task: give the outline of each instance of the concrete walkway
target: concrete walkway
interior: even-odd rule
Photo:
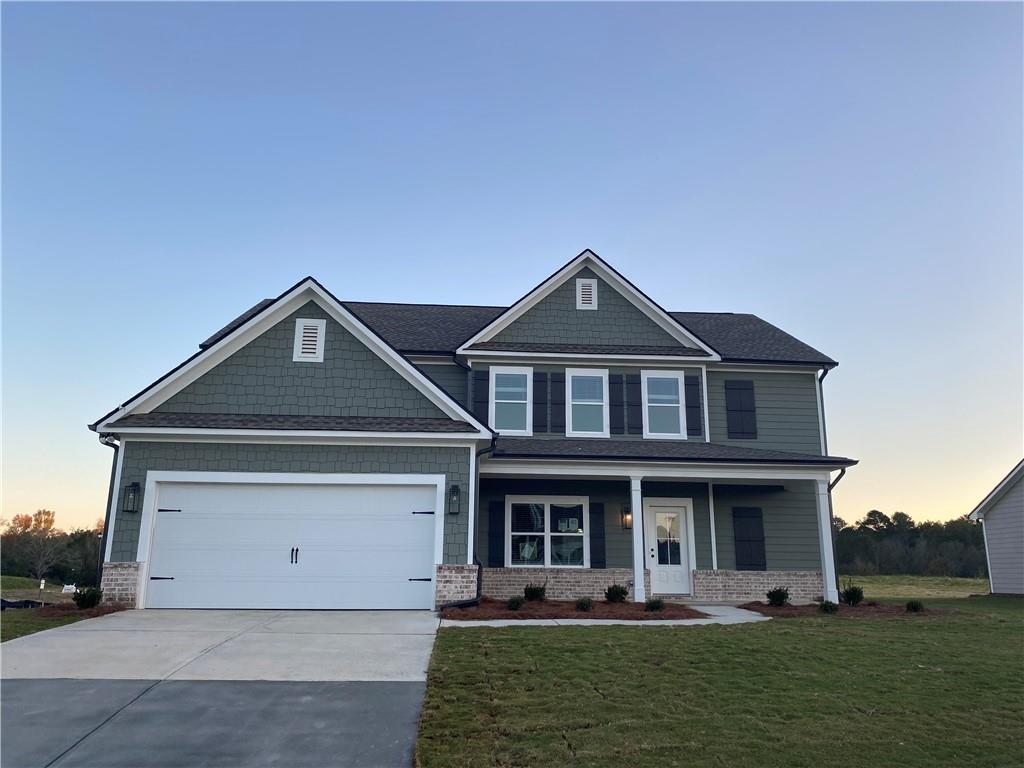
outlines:
[[[761,622],[771,619],[756,612],[728,605],[701,605],[687,603],[689,607],[706,614],[708,618],[692,619],[662,620],[574,619],[537,619],[507,620],[503,619],[472,621],[441,619],[441,627],[501,627],[524,626],[614,626],[618,625],[642,627],[695,626],[720,624],[725,625]]]

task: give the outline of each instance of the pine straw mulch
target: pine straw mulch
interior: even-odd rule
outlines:
[[[128,609],[127,604],[117,603],[104,603],[88,609],[80,609],[72,603],[61,603],[48,605],[34,610],[36,615],[43,618],[55,618],[69,616],[84,618],[93,618]]]
[[[924,612],[914,613],[907,612],[904,604],[890,604],[871,601],[861,603],[855,607],[847,604],[840,604],[837,612],[830,614],[822,612],[818,603],[799,605],[788,604],[781,606],[771,606],[762,601],[754,601],[737,606],[774,618],[804,618],[814,616],[824,617],[859,618],[910,617],[951,613],[949,609],[932,609],[925,606]]]
[[[466,621],[500,619],[608,619],[631,620],[670,620],[707,618],[705,614],[683,605],[665,602],[663,610],[647,611],[643,603],[594,601],[590,611],[577,610],[575,601],[556,600],[528,601],[517,610],[508,609],[507,601],[483,597],[478,604],[464,607],[446,607],[441,610],[441,618]]]

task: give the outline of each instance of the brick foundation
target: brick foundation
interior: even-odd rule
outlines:
[[[103,592],[103,602],[118,603],[123,603],[136,607],[139,563],[135,562],[106,562],[103,566],[101,585]]]
[[[604,599],[604,590],[612,584],[631,585],[633,577],[632,569],[613,568],[603,569],[557,568],[483,568],[482,595],[499,599],[506,599],[514,595],[522,595],[524,587],[530,584],[547,584],[546,596],[551,599],[572,599],[589,596],[593,599]]]
[[[693,574],[693,591],[695,600],[720,601],[740,601],[765,600],[767,591],[776,587],[784,587],[789,590],[791,603],[804,603],[820,600],[824,592],[822,574],[816,571],[746,571],[724,570],[695,570]]]
[[[436,569],[436,583],[435,604],[439,606],[459,601],[472,599],[476,597],[478,565],[465,565],[438,565]]]

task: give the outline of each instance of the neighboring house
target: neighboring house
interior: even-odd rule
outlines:
[[[1024,594],[1024,481],[1024,459],[970,512],[970,519],[981,521],[984,536],[991,592],[995,594]]]
[[[611,583],[628,584],[636,601],[651,595],[685,595],[699,601],[760,599],[770,587],[787,586],[796,600],[837,599],[830,520],[830,474],[856,462],[827,454],[821,380],[838,363],[752,314],[666,312],[595,254],[586,250],[510,307],[341,302],[312,277],[250,309],[201,344],[199,352],[91,426],[114,451],[102,585],[109,596],[145,607],[246,608],[427,608],[477,595],[510,596],[528,583],[547,583],[549,597],[601,596]]]

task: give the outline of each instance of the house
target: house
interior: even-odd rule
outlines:
[[[704,601],[761,599],[770,587],[787,586],[795,600],[837,599],[831,530],[830,475],[856,463],[827,453],[821,382],[837,362],[752,314],[667,312],[598,256],[587,249],[509,307],[365,303],[340,300],[312,277],[251,308],[202,343],[197,353],[89,427],[114,449],[102,583],[108,598],[160,608],[424,608],[483,595],[509,597],[529,583],[547,583],[549,597],[601,596],[610,583],[626,584],[638,602],[651,595],[687,596]]]
[[[981,521],[984,537],[991,594],[1024,594],[1024,481],[1024,459],[1011,470],[1011,471],[978,505],[969,515],[970,519]]]

